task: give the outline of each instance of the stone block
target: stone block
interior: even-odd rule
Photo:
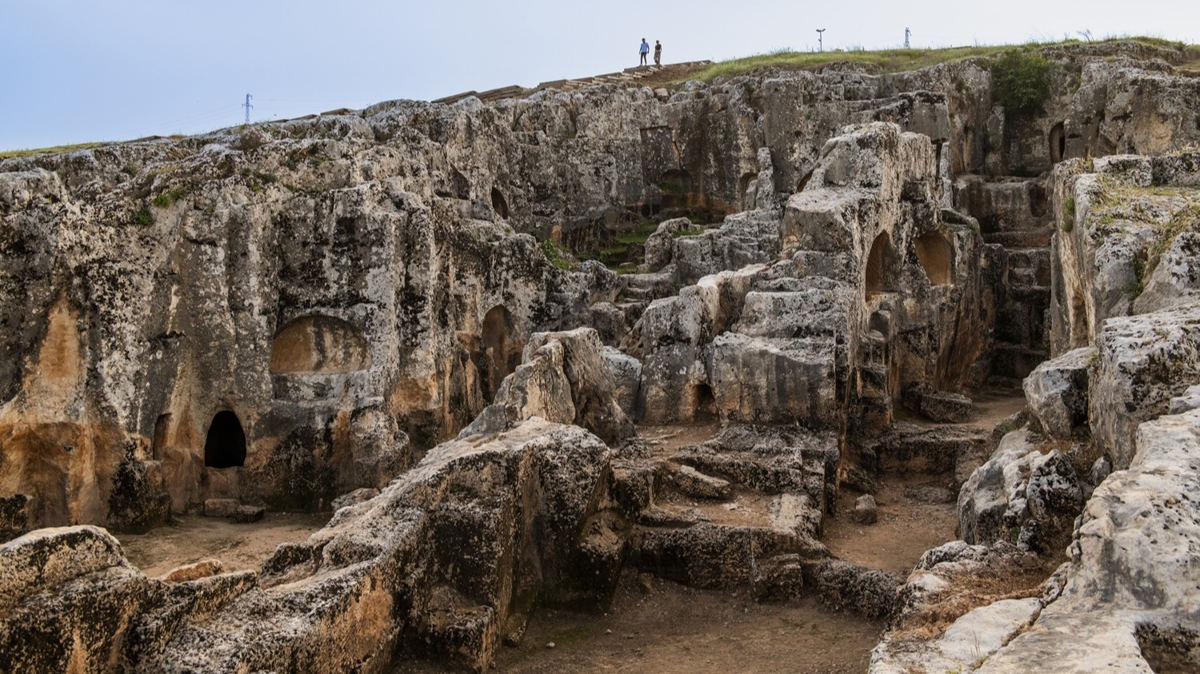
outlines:
[[[1088,410],[1088,375],[1097,353],[1095,347],[1085,347],[1070,351],[1041,364],[1024,380],[1023,387],[1030,410],[1047,434],[1062,439],[1070,439],[1087,430]]]

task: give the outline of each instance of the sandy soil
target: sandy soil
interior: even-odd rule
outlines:
[[[849,518],[857,493],[844,489],[839,493],[837,515],[825,517],[822,540],[836,556],[866,567],[908,574],[925,551],[956,539],[957,514],[954,502],[931,504],[906,495],[907,490],[924,486],[940,486],[941,482],[928,475],[891,475],[881,481],[879,492],[875,495],[879,517],[878,523],[867,525],[855,523]]]
[[[329,518],[329,514],[268,513],[261,522],[250,524],[235,524],[226,519],[205,517],[197,515],[176,515],[172,525],[157,528],[143,535],[125,534],[117,535],[130,561],[151,577],[161,576],[179,566],[209,559],[218,559],[224,563],[226,571],[258,569],[280,543],[303,541],[313,532],[323,527]]]
[[[519,648],[503,647],[499,654],[496,671],[515,674],[557,674],[563,672],[651,672],[665,674],[737,673],[840,674],[866,672],[870,651],[876,644],[885,625],[848,614],[828,612],[813,599],[783,603],[756,604],[750,598],[727,592],[698,590],[656,579],[647,581],[650,590],[647,594],[636,576],[627,572],[607,614],[593,614],[547,609],[536,613]],[[445,671],[433,663],[412,663],[393,670],[396,674],[412,674]]]

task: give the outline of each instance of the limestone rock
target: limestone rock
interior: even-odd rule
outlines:
[[[636,406],[641,385],[642,371],[642,365],[640,361],[612,347],[605,347],[603,351],[604,360],[615,382],[617,402],[628,417],[635,418],[637,410]]]
[[[463,437],[499,432],[505,424],[536,417],[559,423],[576,424],[593,431],[606,441],[615,443],[634,434],[633,424],[618,403],[616,383],[603,354],[603,347],[596,332],[589,328],[580,328],[573,331],[557,333],[538,333],[531,336],[526,359],[503,383],[494,404],[459,435]]]
[[[346,507],[353,506],[370,500],[379,494],[379,490],[372,488],[361,488],[338,497],[332,501],[331,506],[332,510],[336,511]]]
[[[187,582],[218,575],[224,571],[224,564],[219,560],[206,560],[178,567],[163,575],[162,580],[173,583]]]
[[[1196,409],[1200,408],[1200,385],[1190,387],[1180,396],[1171,399],[1168,413],[1172,415],[1181,414]]]
[[[878,519],[878,512],[874,497],[869,494],[860,496],[855,500],[854,507],[850,515],[852,520],[861,524],[874,524]]]
[[[230,516],[231,521],[235,523],[253,523],[262,520],[265,515],[265,508],[261,506],[256,506],[242,505],[236,508]]]
[[[943,423],[964,423],[968,421],[973,404],[970,398],[957,393],[942,391],[934,391],[921,396],[920,409],[921,413],[932,421]]]
[[[234,515],[241,506],[241,503],[235,499],[207,499],[204,504],[204,515],[208,517],[230,517]]]
[[[1086,432],[1088,417],[1088,382],[1089,370],[1097,358],[1096,348],[1086,347],[1073,350],[1041,364],[1024,380],[1023,388],[1031,411],[1047,434],[1062,439],[1074,438],[1081,430]]]
[[[674,243],[677,233],[694,228],[691,221],[686,218],[676,218],[663,221],[659,224],[654,233],[649,236],[644,245],[644,262],[651,270],[657,270],[671,263],[674,255]]]
[[[1128,466],[1134,455],[1134,439],[1138,424],[1166,413],[1172,398],[1179,395],[1200,379],[1200,306],[1196,304],[1156,313],[1110,319],[1096,339],[1098,356],[1095,375],[1090,388],[1089,417],[1092,433],[1099,447],[1111,457],[1115,469],[1120,470]]]
[[[1075,470],[1067,456],[1057,448],[1046,454],[1035,458],[1030,464],[1030,474],[1024,497],[1028,513],[1021,527],[1019,541],[1022,545],[1039,552],[1052,553],[1065,548],[1071,537],[1075,519],[1083,505],[1083,494]]]
[[[1135,313],[1150,313],[1200,301],[1200,231],[1185,231],[1174,238],[1159,258],[1153,272],[1144,284],[1144,289],[1134,302],[1132,308]],[[1198,223],[1193,222],[1191,226],[1196,228]]]
[[[727,480],[703,474],[691,466],[683,465],[671,473],[671,481],[680,492],[692,497],[718,500],[728,498],[731,492],[731,485]]]

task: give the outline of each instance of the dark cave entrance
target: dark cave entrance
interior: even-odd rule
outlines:
[[[503,194],[497,189],[493,187],[491,191],[491,198],[493,209],[497,216],[502,219],[507,219],[509,216],[509,208]]]
[[[1060,162],[1065,158],[1066,148],[1066,139],[1063,123],[1057,123],[1050,131],[1049,136],[1050,156],[1052,164],[1056,164]]]
[[[224,410],[215,415],[210,425],[206,439],[204,453],[205,467],[218,468],[240,467],[244,465],[246,454],[246,437],[242,426],[237,416],[232,411]]]

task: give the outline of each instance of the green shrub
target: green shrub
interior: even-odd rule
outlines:
[[[132,214],[132,222],[137,225],[146,226],[154,225],[155,218],[149,207],[143,204],[141,207]]]
[[[1062,220],[1059,228],[1064,232],[1068,233],[1073,230],[1076,214],[1076,204],[1074,198],[1069,196],[1063,201],[1062,216]]]
[[[153,202],[154,206],[160,208],[167,208],[177,201],[185,196],[186,192],[181,186],[165,191],[156,196]]]
[[[1012,50],[1002,54],[991,63],[993,100],[1003,106],[1006,112],[1014,114],[1033,114],[1039,111],[1049,96],[1050,92],[1050,76],[1054,65],[1038,53],[1019,50]]]
[[[539,246],[543,254],[549,262],[559,269],[569,269],[571,266],[571,261],[564,255],[562,250],[555,241],[549,239],[540,242]]]

